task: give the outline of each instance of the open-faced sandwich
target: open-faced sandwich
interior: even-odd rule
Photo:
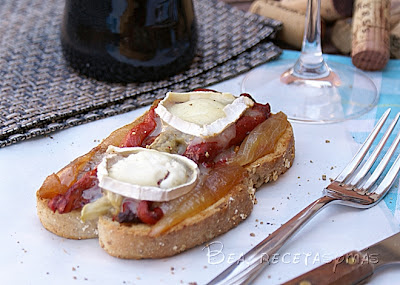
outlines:
[[[270,114],[270,106],[257,103],[247,93],[236,97],[231,94],[202,89],[192,92],[178,93],[169,92],[163,100],[157,100],[146,113],[131,123],[114,131],[96,147],[84,155],[77,158],[58,172],[48,176],[36,194],[38,215],[44,227],[59,236],[75,239],[99,238],[100,245],[112,256],[131,259],[168,257],[210,240],[236,226],[251,213],[255,199],[255,190],[265,182],[274,181],[291,166],[294,158],[294,140],[292,127],[283,113]]]

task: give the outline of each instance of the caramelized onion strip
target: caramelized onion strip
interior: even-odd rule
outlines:
[[[194,189],[188,193],[167,203],[160,205],[165,214],[152,228],[150,235],[152,236],[156,236],[166,231],[187,218],[191,217],[202,211],[212,205],[227,194],[232,189],[237,185],[241,183],[247,172],[243,167],[236,165],[226,165],[209,169],[208,175],[202,175],[202,179],[200,179]]]
[[[237,163],[242,166],[246,165],[252,162],[261,157],[273,152],[275,148],[277,142],[286,130],[288,123],[287,118],[285,114],[280,112],[272,115],[268,119],[254,128],[244,140],[241,144],[238,152],[232,162]]]

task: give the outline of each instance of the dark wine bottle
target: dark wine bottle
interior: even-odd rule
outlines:
[[[99,80],[113,82],[138,82],[158,80],[166,78],[171,75],[181,72],[190,66],[194,57],[197,35],[193,5],[192,0],[66,0],[61,30],[61,43],[64,56],[69,65],[80,73]]]

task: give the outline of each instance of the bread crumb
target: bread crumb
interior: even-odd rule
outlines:
[[[327,177],[325,176],[327,175],[322,175],[322,180],[324,180],[325,181]]]
[[[250,234],[251,237],[255,237],[255,234],[254,233],[250,233]]]
[[[330,143],[330,140],[326,139],[328,140],[325,140],[325,143]]]

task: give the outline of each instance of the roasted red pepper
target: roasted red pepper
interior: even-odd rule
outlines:
[[[189,158],[194,161],[198,164],[203,164],[213,160],[219,153],[221,151],[221,147],[219,147],[217,142],[204,142],[196,144],[190,145],[188,147],[183,155]]]
[[[148,113],[142,122],[132,128],[130,131],[126,136],[124,140],[121,144],[120,147],[129,147],[146,146],[142,144],[149,139],[148,138],[151,132],[155,129],[157,124],[155,119],[156,115],[155,110],[155,106],[152,106]]]
[[[242,142],[247,135],[258,125],[266,120],[270,115],[270,107],[268,103],[264,105],[258,103],[254,103],[253,107],[245,112],[243,116],[239,118],[235,125],[236,127],[236,137],[229,142],[229,146],[238,145]]]
[[[150,225],[157,223],[163,216],[163,212],[161,208],[157,207],[153,209],[151,209],[151,202],[142,200],[141,202],[140,200],[137,210],[137,215],[142,222],[148,224],[152,224]]]
[[[198,88],[193,90],[196,92],[212,92],[219,93],[219,92],[212,89],[204,88]]]
[[[122,207],[122,211],[118,213],[116,217],[113,219],[121,223],[134,223],[136,224],[141,222],[137,215],[136,206],[136,202],[130,199],[127,199],[123,202]]]
[[[93,187],[97,185],[98,181],[97,176],[97,167],[87,173],[69,188],[65,194],[60,194],[51,199],[48,204],[49,208],[55,212],[56,210],[60,213],[67,213],[75,209],[83,207],[88,201],[82,197],[84,191]]]
[[[234,138],[230,140],[228,144],[227,143],[223,149],[216,141],[202,142],[197,144],[189,145],[184,154],[183,155],[191,159],[197,163],[202,164],[207,167],[214,165],[213,161],[222,151],[231,147],[232,146],[240,145],[240,144],[249,133],[258,125],[266,120],[270,115],[270,108],[269,104],[264,104],[254,103],[253,107],[245,111],[242,117],[235,123],[235,127],[236,133]],[[244,93],[240,95],[252,98],[249,94]]]
[[[152,201],[138,201],[134,200],[127,198],[129,199],[125,199],[122,205],[122,211],[113,219],[121,223],[139,223],[154,224],[163,217],[163,211],[158,207],[152,209]]]

